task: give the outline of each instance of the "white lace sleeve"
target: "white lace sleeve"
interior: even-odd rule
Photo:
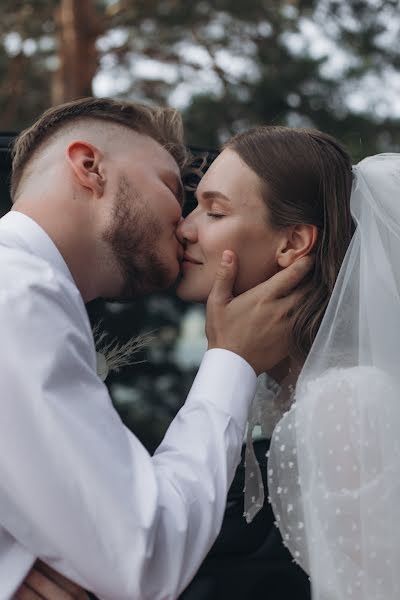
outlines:
[[[275,429],[273,440],[274,451],[269,459],[268,478],[274,512],[285,543],[301,566],[312,575],[313,600],[393,600],[399,597],[400,533],[400,521],[396,518],[400,496],[400,445],[395,431],[400,431],[400,414],[395,389],[390,378],[382,371],[375,368],[358,367],[351,369],[333,369],[314,381],[310,381],[300,392],[301,398]],[[388,444],[378,436],[383,430],[387,432]]]

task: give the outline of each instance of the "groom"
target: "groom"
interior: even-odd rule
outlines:
[[[175,598],[187,586],[218,533],[224,512],[226,495],[238,463],[249,405],[254,395],[256,375],[277,363],[286,354],[287,311],[302,297],[299,291],[288,294],[301,280],[310,265],[305,261],[237,299],[231,297],[237,262],[232,252],[225,252],[207,308],[207,332],[209,347],[187,400],[152,458],[133,434],[124,427],[111,404],[107,390],[96,375],[95,350],[84,303],[98,297],[126,299],[171,285],[178,273],[182,249],[174,233],[181,216],[183,195],[180,174],[186,160],[180,120],[175,112],[103,99],[84,99],[50,110],[18,138],[15,147],[11,188],[14,209],[0,220],[0,329],[5,352],[0,365],[2,392],[2,417],[0,421],[0,599],[12,598],[37,557],[70,579],[104,599]]]

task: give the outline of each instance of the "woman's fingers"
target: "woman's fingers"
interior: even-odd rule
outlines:
[[[314,265],[315,261],[314,257],[309,255],[299,259],[283,270],[276,274],[267,281],[260,284],[254,289],[262,294],[265,293],[268,297],[268,299],[279,299],[289,297],[293,291],[305,278],[311,270]]]
[[[233,299],[232,294],[233,277],[235,261],[229,265],[222,265],[207,304],[206,334],[209,342],[208,349],[221,348],[238,354],[252,366],[256,374],[269,370],[288,354],[290,342],[290,313],[298,304],[302,295],[307,292],[307,285],[299,286],[314,264],[313,258],[304,257],[283,271],[278,273],[267,281]]]
[[[71,600],[75,597],[71,593],[67,591],[40,572],[34,568],[30,572],[24,582],[25,587],[35,594],[36,594],[38,598],[49,600]],[[27,595],[25,600],[29,600]]]
[[[17,591],[14,596],[14,600],[43,600],[43,597],[23,583],[19,589]]]
[[[86,592],[80,587],[40,561],[38,561],[28,575],[15,596],[16,600],[89,600]]]
[[[89,597],[87,595],[81,587],[65,577],[41,561],[37,561],[34,568],[49,580],[64,590],[64,591],[69,593],[69,597],[72,597],[76,599],[85,599]]]
[[[238,267],[236,255],[231,251],[224,251],[222,257],[221,262],[217,271],[212,289],[209,297],[210,301],[209,304],[215,303],[219,305],[224,305],[230,302],[233,298],[233,291]]]
[[[293,313],[293,311],[301,302],[311,288],[311,284],[307,284],[298,288],[287,296],[279,299],[279,306],[282,313],[290,317]]]

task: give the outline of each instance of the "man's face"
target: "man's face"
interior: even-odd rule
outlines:
[[[182,215],[182,185],[178,166],[170,154],[156,142],[147,136],[135,136],[135,143],[123,154],[115,157],[118,170],[115,195],[113,199],[111,220],[104,234],[104,239],[109,245],[123,281],[118,297],[122,299],[128,299],[141,294],[165,288],[172,284],[178,276],[183,249],[176,236],[176,229]]]

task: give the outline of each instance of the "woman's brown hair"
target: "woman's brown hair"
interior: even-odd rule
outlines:
[[[329,301],[336,279],[354,230],[350,209],[350,197],[352,181],[352,164],[350,156],[336,139],[317,130],[280,127],[256,127],[233,137],[225,146],[235,151],[240,157],[260,178],[263,198],[267,206],[269,224],[276,229],[303,223],[317,225],[318,237],[313,252],[315,256],[315,266],[312,276],[312,287],[293,314],[292,342],[294,352],[305,358],[311,348]]]

